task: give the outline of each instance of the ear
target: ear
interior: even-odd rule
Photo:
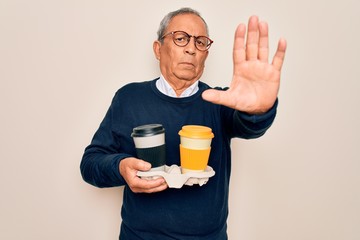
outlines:
[[[157,60],[160,60],[160,53],[161,43],[158,41],[154,41],[153,46],[153,48],[154,54]]]

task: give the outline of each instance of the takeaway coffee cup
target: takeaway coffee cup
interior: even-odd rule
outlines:
[[[211,148],[211,142],[214,135],[211,128],[203,126],[197,125],[186,125],[179,131],[180,139],[180,158],[182,173],[193,172],[203,172],[207,166]]]
[[[166,163],[165,137],[165,130],[161,124],[150,124],[146,125],[139,126],[134,128],[131,135],[134,141],[136,149],[137,157],[150,163],[151,163],[152,167],[150,171],[163,171]]]

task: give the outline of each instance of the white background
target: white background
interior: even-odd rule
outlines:
[[[277,120],[263,138],[249,141],[233,140],[233,162],[228,227],[229,239],[258,240],[360,240],[360,201],[359,106],[360,5],[356,0],[330,1],[321,0],[285,1],[281,0],[265,1],[204,0],[180,1],[159,0],[155,1],[75,0],[54,1],[46,0],[0,0],[0,108],[1,114],[0,137],[0,191],[0,239],[89,239],[118,239],[122,188],[98,189],[83,182],[79,170],[80,159],[105,113],[116,90],[128,82],[151,80],[159,75],[158,64],[152,53],[152,45],[160,21],[166,13],[184,6],[190,6],[200,11],[210,27],[210,36],[215,42],[211,48],[202,80],[213,86],[228,86],[232,76],[232,48],[234,31],[238,23],[246,21],[253,13],[269,23],[272,55],[280,36],[288,40],[288,50],[282,76]]]

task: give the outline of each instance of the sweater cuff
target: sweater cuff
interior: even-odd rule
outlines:
[[[266,112],[262,114],[250,114],[243,112],[238,111],[238,116],[242,119],[248,122],[254,123],[254,124],[272,119],[273,119],[276,114],[276,112],[278,104],[278,100],[277,98],[273,106]]]
[[[114,177],[119,180],[120,185],[125,185],[126,183],[125,179],[123,177],[120,173],[119,166],[121,160],[128,157],[132,157],[131,155],[125,154],[115,154],[111,157],[113,157],[112,164],[113,162],[111,169],[112,167],[112,172]]]

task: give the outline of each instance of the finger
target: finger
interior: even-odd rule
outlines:
[[[164,190],[168,187],[167,186],[165,179],[161,177],[161,178],[156,179],[152,180],[148,180],[139,178],[134,179],[130,185],[129,183],[129,186],[133,192],[140,193],[140,192],[147,193],[155,192]]]
[[[251,16],[248,23],[248,31],[246,45],[246,59],[249,60],[256,60],[258,56],[258,48],[259,38],[259,34],[258,17],[256,16]]]
[[[134,161],[133,164],[132,168],[140,171],[147,171],[151,169],[151,165],[150,163],[143,160],[138,159],[140,160],[136,161]]]
[[[259,42],[258,55],[258,59],[263,62],[268,62],[269,49],[268,44],[268,24],[265,22],[260,22],[259,25]]]
[[[234,106],[231,106],[228,104],[232,102],[230,100],[229,102],[228,96],[229,96],[226,91],[222,91],[213,89],[208,89],[202,93],[202,98],[207,101],[217,104],[223,105],[234,108]]]
[[[281,40],[280,38],[278,45],[277,50],[273,59],[272,65],[278,70],[280,71],[282,67],[284,61],[287,44],[286,40],[282,38]]]
[[[233,57],[234,65],[235,65],[245,60],[246,60],[245,47],[245,40],[246,26],[243,24],[239,24],[236,30],[235,35],[233,50]]]
[[[142,160],[134,158],[126,158],[122,160],[121,159],[119,166],[119,171],[120,173],[128,184],[130,185],[134,179],[138,179],[137,174],[138,171],[147,171],[151,168],[151,164]]]
[[[128,157],[130,158],[126,158],[120,161],[119,165],[119,169],[121,174],[124,172],[125,173],[129,171],[135,171],[136,173],[136,170],[145,171],[150,170],[151,166],[151,164],[143,160],[132,157]]]
[[[202,94],[202,98],[207,101],[217,104],[221,104],[220,103],[221,96],[220,91],[219,91],[212,89],[208,89],[210,90],[205,90]]]
[[[153,193],[163,191],[168,188],[168,186],[166,182],[164,182],[164,183],[160,185],[157,187],[149,189],[146,191],[144,192],[149,193]]]

